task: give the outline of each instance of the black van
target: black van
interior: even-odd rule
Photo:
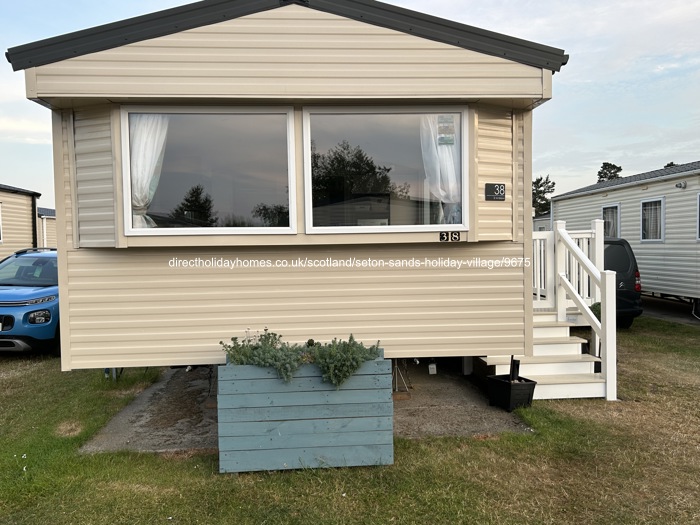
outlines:
[[[632,325],[634,318],[642,314],[641,291],[641,283],[639,269],[633,252],[628,242],[620,238],[605,238],[604,243],[604,268],[616,272],[617,327],[628,328]]]

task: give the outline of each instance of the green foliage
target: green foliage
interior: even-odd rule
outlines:
[[[348,341],[338,340],[334,338],[332,342],[321,346],[314,346],[313,361],[321,369],[323,380],[331,383],[338,387],[358,370],[364,361],[375,359],[379,356],[378,344],[367,348],[361,342],[357,342],[351,333]]]
[[[605,181],[612,180],[620,178],[620,172],[622,171],[622,167],[608,162],[603,162],[598,173],[598,183]]]
[[[596,317],[599,320],[601,320],[601,304],[600,302],[596,302],[591,305],[590,308],[592,312]]]
[[[332,343],[322,344],[309,339],[304,346],[283,342],[281,336],[265,328],[263,333],[251,336],[247,330],[244,340],[235,337],[231,338],[231,344],[220,342],[231,364],[250,365],[275,368],[280,378],[287,382],[291,380],[297,369],[304,363],[314,363],[321,369],[323,380],[331,383],[338,387],[358,370],[364,361],[375,359],[379,356],[378,343],[368,348],[361,342],[357,342],[351,333],[348,341],[333,339]]]
[[[535,216],[543,215],[550,212],[551,204],[548,195],[555,191],[555,182],[550,180],[549,175],[545,177],[539,176],[532,182],[532,205],[535,212]]]
[[[281,336],[265,328],[264,333],[251,336],[247,330],[245,338],[241,341],[236,337],[231,338],[231,344],[220,342],[231,364],[252,365],[275,368],[280,378],[287,382],[291,380],[294,373],[303,362],[307,362],[308,351],[297,345],[290,345],[282,340]]]

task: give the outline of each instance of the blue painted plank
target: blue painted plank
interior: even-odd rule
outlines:
[[[259,450],[267,449],[272,450],[304,448],[333,447],[350,447],[362,445],[377,445],[393,443],[393,431],[381,431],[346,432],[291,435],[246,436],[236,437],[219,436],[219,448],[220,452]]]
[[[220,395],[216,398],[219,409],[254,407],[293,406],[301,407],[311,405],[330,404],[328,405],[387,402],[392,401],[392,394],[389,388],[375,390],[357,390],[349,391],[339,390],[308,392],[268,393]]]
[[[218,380],[218,395],[245,393],[278,392],[339,390],[332,383],[323,381],[317,376],[312,377],[294,377],[289,383],[277,378],[240,379],[232,380]],[[389,374],[354,375],[347,379],[341,386],[340,390],[355,390],[385,388],[391,388],[393,377]]]
[[[218,423],[246,421],[261,421],[307,419],[343,418],[348,417],[393,416],[393,402],[383,403],[351,404],[341,405],[308,405],[303,412],[296,410],[292,407],[272,407],[264,409],[258,408],[232,408],[218,411]]]
[[[227,423],[218,423],[218,437],[257,436],[280,435],[278,436],[309,434],[328,432],[355,432],[385,430],[393,431],[393,416],[383,416],[375,417],[366,417],[321,419],[278,421],[262,421]]]
[[[222,453],[220,459],[220,469],[221,473],[312,468],[339,467],[381,465],[390,465],[394,463],[393,445],[369,445],[348,448],[344,447],[331,447],[316,449],[301,449],[274,451],[270,450],[251,451],[234,453]]]
[[[279,377],[277,372],[274,368],[268,367],[260,367],[253,365],[223,365],[218,367],[218,379],[223,380],[277,378]],[[391,373],[391,360],[379,359],[381,360],[365,361],[354,375],[361,375]],[[303,365],[295,372],[294,377],[321,376],[320,369],[315,365]]]

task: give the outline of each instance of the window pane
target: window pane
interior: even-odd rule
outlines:
[[[647,240],[659,240],[662,238],[661,233],[661,201],[642,202],[642,239]]]
[[[173,113],[165,115],[133,113],[129,115],[133,228],[252,227],[289,227],[287,123],[287,114],[213,114]]]
[[[313,223],[314,227],[343,226],[356,227],[412,225],[462,224],[462,160],[461,113],[426,113],[344,114],[314,113],[310,116]]]
[[[618,207],[606,207],[608,208],[603,208],[604,234],[607,237],[618,237]]]

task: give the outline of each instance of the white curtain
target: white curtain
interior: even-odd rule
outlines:
[[[618,218],[617,211],[618,211],[617,207],[609,207],[607,208],[603,208],[604,234],[607,237],[618,237],[617,228]]]
[[[461,138],[459,134],[460,125],[458,116],[449,114],[445,115],[431,114],[421,116],[420,134],[422,157],[430,193],[440,201],[438,224],[458,224],[462,222],[461,196],[461,155],[460,150]]]
[[[168,127],[168,116],[156,114],[130,114],[129,119],[129,128],[130,138],[129,142],[130,152],[132,223],[132,228],[151,228],[156,227],[155,223],[147,214],[148,207],[151,203],[159,182],[162,166]]]
[[[654,201],[652,202],[647,202],[642,204],[642,225],[643,229],[642,234],[642,239],[661,239],[661,201]]]

